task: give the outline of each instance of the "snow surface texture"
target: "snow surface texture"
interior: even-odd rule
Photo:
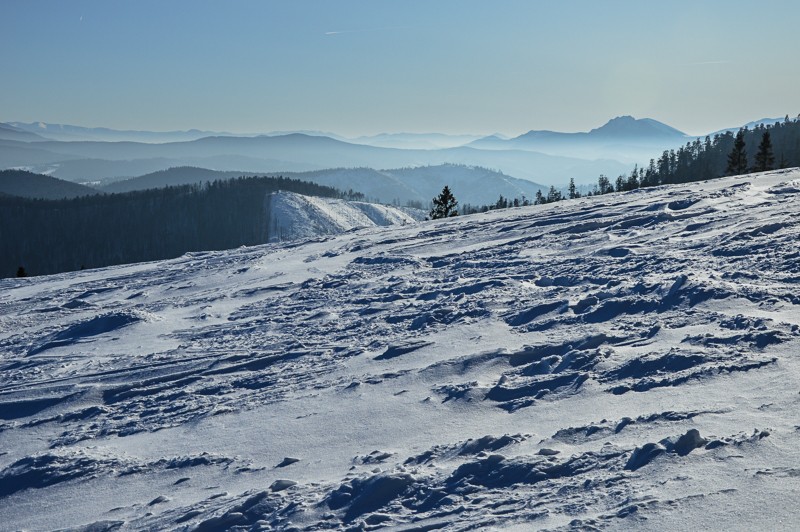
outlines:
[[[411,224],[425,218],[426,213],[422,210],[377,204],[301,195],[289,192],[279,192],[268,195],[269,228],[270,240],[276,242],[301,239],[307,239],[327,235],[331,235],[367,227]]]
[[[0,282],[0,519],[3,529],[306,530],[396,528],[401,530],[530,529],[790,529],[797,524],[797,494],[800,487],[800,355],[800,248],[800,170],[791,170],[625,193],[390,228],[372,228],[314,240],[187,255],[174,260]]]

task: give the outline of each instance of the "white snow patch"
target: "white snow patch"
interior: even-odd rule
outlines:
[[[337,234],[360,228],[368,227],[412,224],[424,218],[424,213],[418,210],[377,204],[301,195],[289,192],[278,192],[270,195],[267,201],[270,215],[269,230],[272,241],[282,241],[315,238],[320,236]]]

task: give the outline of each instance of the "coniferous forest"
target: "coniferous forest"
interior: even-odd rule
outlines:
[[[628,175],[620,175],[613,184],[606,176],[600,176],[595,193],[601,194],[610,192],[631,190],[644,187],[700,181],[731,175],[800,166],[800,117],[792,120],[787,116],[784,121],[768,126],[760,125],[752,129],[743,128],[735,134],[730,131],[690,142],[676,150],[665,150],[658,159],[651,159],[647,167],[637,167]]]
[[[100,194],[72,199],[52,200],[30,199],[0,195],[0,277],[10,277],[18,274],[21,266],[27,275],[38,275],[118,264],[171,258],[192,251],[225,249],[268,242],[268,206],[265,201],[268,193],[281,190],[326,197],[340,197],[341,193],[333,188],[281,177],[243,177],[235,179],[109,195]]]
[[[651,159],[647,167],[636,166],[628,175],[619,175],[614,181],[602,174],[588,195],[599,195],[661,185],[687,183],[734,175],[800,166],[800,117],[791,120],[787,115],[784,120],[768,126],[762,124],[752,129],[742,128],[736,133],[729,131],[696,139],[677,149],[665,150],[660,157]],[[552,186],[547,194],[538,193],[531,201],[525,198],[512,200],[501,196],[495,205],[477,207],[470,205],[461,206],[461,215],[503,208],[549,203],[581,197],[572,179],[565,194]]]

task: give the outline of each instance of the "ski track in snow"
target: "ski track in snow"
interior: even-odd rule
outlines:
[[[797,408],[800,401],[800,245],[800,170],[791,170],[672,186],[390,228],[373,228],[296,242],[186,255],[178,259],[27,279],[0,279],[0,520],[3,529],[366,530],[390,526],[402,530],[541,529],[792,528],[800,480]]]

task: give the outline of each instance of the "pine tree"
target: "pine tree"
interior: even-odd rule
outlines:
[[[758,148],[758,151],[755,157],[755,162],[754,171],[759,172],[767,171],[773,169],[775,160],[773,152],[769,130],[765,130]]]
[[[726,171],[726,175],[738,175],[746,173],[748,168],[745,142],[744,137],[744,129],[740,129],[736,135],[733,148],[728,157],[728,165]]]
[[[575,199],[580,197],[580,195],[577,190],[574,180],[574,178],[570,178],[569,184],[568,187],[568,195],[569,199]]]
[[[606,194],[614,191],[614,188],[607,176],[601,174],[598,179],[598,194]]]
[[[457,209],[458,203],[447,185],[445,186],[439,196],[432,199],[433,207],[429,215],[431,219],[437,219],[457,216],[458,212]]]
[[[556,189],[553,185],[551,185],[546,199],[547,203],[550,203],[563,200],[561,192]]]
[[[640,186],[645,187],[654,186],[657,184],[656,179],[657,172],[655,164],[655,160],[651,158],[649,165],[644,175],[640,180]]]
[[[634,169],[631,173],[625,185],[625,190],[634,190],[640,188],[640,183],[638,167],[636,165]]]

